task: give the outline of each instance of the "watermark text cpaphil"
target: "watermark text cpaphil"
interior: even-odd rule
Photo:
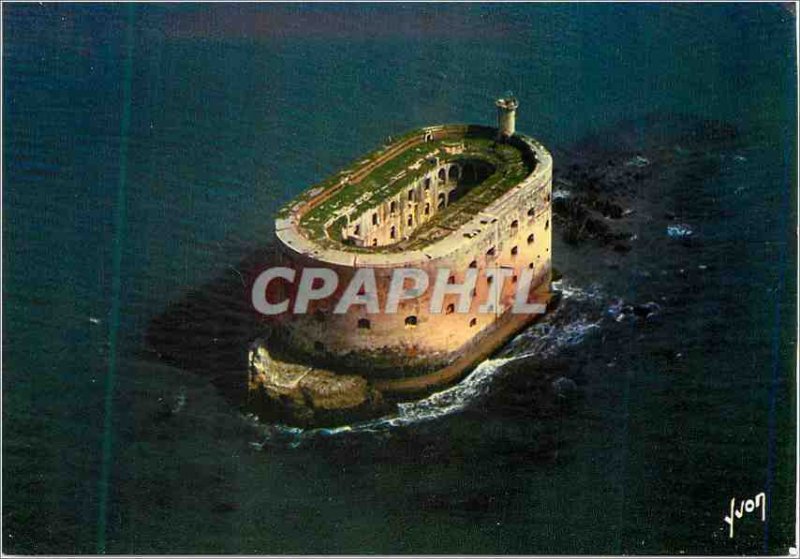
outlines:
[[[463,272],[463,280],[457,283],[448,268],[438,268],[433,275],[418,268],[399,268],[392,270],[391,279],[385,293],[385,305],[381,308],[375,269],[366,267],[357,269],[344,289],[340,290],[333,312],[337,314],[345,314],[352,306],[363,305],[368,313],[396,314],[400,302],[421,298],[430,291],[428,304],[430,314],[442,314],[445,298],[449,296],[458,300],[447,312],[469,313],[477,293],[478,269],[470,268]],[[308,312],[309,302],[323,300],[336,295],[340,281],[337,271],[327,268],[304,268],[299,275],[295,269],[287,267],[273,267],[262,272],[255,280],[252,290],[252,305],[262,315],[276,315],[288,312],[295,314],[304,314]],[[508,300],[511,314],[545,314],[547,305],[530,301],[530,293],[535,271],[529,268],[521,269],[518,274],[513,268],[498,267],[484,270],[487,287],[478,309],[479,313],[496,313],[503,310],[501,303],[506,285],[513,285],[513,299]],[[286,287],[293,286],[294,297],[284,296],[281,300],[270,301],[267,292],[272,282],[280,282]]]

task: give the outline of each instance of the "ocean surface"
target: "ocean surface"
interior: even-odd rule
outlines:
[[[122,5],[11,4],[3,7],[3,551],[9,553],[174,553],[785,554],[795,538],[796,125],[795,16],[780,4],[708,4]],[[154,318],[270,243],[273,213],[285,201],[394,134],[433,122],[494,122],[494,98],[510,89],[521,99],[517,126],[553,150],[556,169],[585,148],[643,154],[630,164],[644,166],[651,147],[673,150],[675,171],[638,193],[633,250],[622,255],[591,244],[567,245],[555,227],[553,254],[564,299],[555,314],[527,330],[458,385],[401,407],[396,415],[334,429],[303,430],[260,422],[208,377],[157,358],[146,339]],[[213,312],[186,346],[213,357],[217,330],[237,326],[238,317]],[[564,404],[543,409],[536,396],[542,368],[575,384]],[[682,124],[710,119],[736,130],[735,141],[720,144],[684,136]],[[737,519],[733,539],[724,520],[731,505],[763,492],[769,501],[764,523],[756,514]],[[658,311],[646,319],[625,316],[626,305],[654,302]],[[217,368],[230,380],[246,373],[226,357]]]

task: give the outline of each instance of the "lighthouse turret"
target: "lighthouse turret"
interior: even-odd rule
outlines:
[[[498,140],[504,140],[514,135],[515,131],[515,116],[516,110],[519,104],[516,98],[513,95],[509,94],[496,100],[496,104],[498,111]]]

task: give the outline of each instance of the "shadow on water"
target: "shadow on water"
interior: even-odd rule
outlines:
[[[253,251],[236,265],[231,265],[215,279],[187,293],[182,299],[171,304],[149,323],[146,334],[147,346],[155,358],[208,379],[233,406],[240,406],[246,396],[247,362],[247,349],[250,343],[265,331],[264,319],[251,306],[251,288],[255,277],[274,262],[278,256],[273,243],[264,248]]]

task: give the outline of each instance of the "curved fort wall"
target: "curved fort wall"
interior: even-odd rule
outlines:
[[[466,126],[441,126],[426,128],[396,144],[349,175],[347,180],[295,206],[289,214],[275,221],[284,263],[300,272],[303,267],[331,268],[339,275],[339,287],[330,298],[310,302],[307,314],[284,315],[280,330],[288,346],[300,352],[344,369],[354,368],[377,377],[411,376],[445,366],[503,325],[516,321],[519,326],[535,317],[510,314],[519,280],[526,269],[533,274],[530,302],[548,298],[551,270],[551,211],[552,157],[542,145],[519,134],[506,141],[513,142],[533,164],[532,172],[487,205],[464,224],[424,246],[404,251],[385,251],[380,248],[412,235],[415,229],[450,203],[450,197],[458,193],[459,183],[471,171],[467,165],[455,166],[446,159],[405,189],[359,215],[352,216],[342,230],[344,242],[331,249],[314,240],[299,226],[303,215],[346,186],[358,181],[408,148],[435,139],[454,139],[453,153],[458,153],[458,138],[463,137]],[[355,273],[366,266],[375,269],[380,313],[368,313],[365,305],[354,305],[344,314],[333,314],[333,308]],[[440,268],[450,268],[450,283],[462,283],[469,268],[477,268],[478,274],[468,314],[450,311],[458,305],[458,295],[445,295],[441,314],[430,313],[431,294]],[[393,271],[397,268],[418,268],[427,272],[431,283],[422,297],[401,301],[396,314],[383,313]],[[487,269],[500,267],[512,270],[489,313],[478,310],[488,300],[493,281],[486,273]],[[444,206],[438,205],[444,194]]]

